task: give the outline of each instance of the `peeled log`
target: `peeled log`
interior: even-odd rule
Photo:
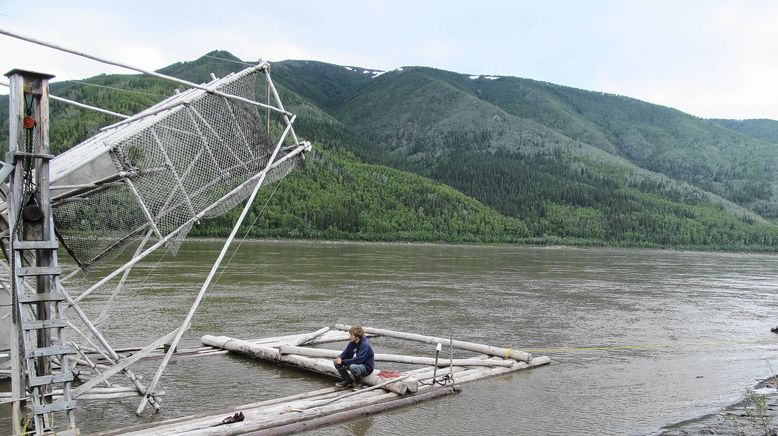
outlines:
[[[318,338],[327,333],[330,329],[329,327],[325,327],[312,333],[303,335],[295,341],[294,341],[289,344],[294,346],[301,345]]]
[[[293,434],[343,422],[376,413],[381,412],[399,407],[403,407],[431,399],[446,395],[460,392],[459,387],[454,386],[428,390],[413,396],[387,401],[380,403],[361,406],[328,415],[323,415],[315,418],[300,422],[282,425],[264,430],[262,434],[271,435],[278,435]]]
[[[532,361],[532,355],[526,352],[509,348],[504,348],[469,342],[440,338],[417,334],[394,331],[367,327],[363,327],[365,333],[410,340],[419,342],[435,344],[440,343],[447,346],[450,343],[455,348],[467,350],[507,359],[511,359],[519,361],[528,362]],[[338,324],[334,328],[341,330],[348,330],[350,326]]]
[[[236,352],[272,362],[280,362],[296,366],[326,375],[340,377],[332,361],[323,359],[316,359],[295,355],[282,355],[277,349],[238,339],[222,336],[205,335],[200,339],[203,344]],[[412,377],[402,381],[384,386],[386,390],[403,395],[409,392],[414,393],[418,391],[418,381]],[[392,379],[375,376],[380,371],[376,369],[373,373],[363,378],[363,383],[370,385],[381,384]]]
[[[294,354],[303,356],[322,357],[328,357],[333,358],[338,356],[340,352],[336,350],[317,348],[311,348],[292,346],[280,346],[279,351],[283,354]],[[411,356],[391,354],[374,354],[374,361],[429,365],[431,366],[435,365],[435,359],[429,357]],[[453,359],[453,366],[493,366],[509,367],[517,362],[514,360],[498,360],[474,359]],[[438,367],[446,367],[450,366],[449,359],[438,359],[437,364]]]

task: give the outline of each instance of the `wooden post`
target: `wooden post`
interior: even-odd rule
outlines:
[[[48,161],[42,162],[33,156],[48,155],[48,81],[52,75],[20,70],[13,70],[6,74],[10,82],[9,105],[9,150],[6,161],[16,165],[11,179],[7,213],[9,225],[9,234],[11,241],[17,240],[19,228],[35,241],[52,232],[49,194],[48,189]],[[14,287],[12,320],[15,330],[12,340],[12,389],[14,401],[11,408],[14,432],[20,432],[22,401],[26,391],[22,374],[26,367],[23,361],[25,357],[21,309],[18,298],[23,292],[24,280],[17,278],[13,267],[11,280]],[[17,221],[34,221],[23,217],[25,194],[23,189],[25,172],[34,170],[35,180],[28,180],[40,189],[35,224],[24,229]],[[37,294],[51,293],[51,276],[38,276],[37,281]],[[37,374],[43,376],[50,374],[51,356],[38,358],[37,365]],[[39,330],[36,341],[38,347],[50,347],[50,333],[46,330]],[[37,306],[37,320],[46,320],[50,319],[50,309],[47,302]],[[39,250],[36,260],[36,267],[50,266],[51,256],[42,256]],[[13,251],[8,254],[12,262],[16,262],[16,268],[21,267],[22,254]],[[35,162],[35,168],[26,168],[31,162]],[[43,401],[48,401],[44,394]]]
[[[11,372],[12,396],[15,400],[12,404],[12,420],[13,430],[16,435],[21,433],[22,408],[25,404],[24,397],[26,390],[21,372],[24,370],[23,352],[21,349],[23,342],[21,324],[21,315],[17,300],[17,295],[12,295],[12,319],[13,333],[11,339],[10,351],[12,368]],[[11,83],[9,97],[9,153],[5,161],[12,164],[14,160],[12,153],[20,148],[23,128],[19,123],[24,115],[24,91],[23,78],[19,76],[14,76],[9,79]],[[7,215],[9,228],[9,234],[15,230],[20,199],[22,176],[21,171],[14,170],[11,176],[11,186],[7,197],[8,207]],[[9,257],[16,255],[9,249]]]

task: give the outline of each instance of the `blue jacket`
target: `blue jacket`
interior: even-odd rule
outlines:
[[[339,356],[341,359],[341,364],[347,366],[353,364],[361,364],[365,366],[369,375],[374,369],[374,352],[366,336],[362,335],[357,345],[350,341],[343,352]]]

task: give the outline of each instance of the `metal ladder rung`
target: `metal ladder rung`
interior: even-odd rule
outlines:
[[[18,269],[17,276],[34,276],[53,275],[57,275],[61,274],[61,268],[58,266],[47,266],[43,267],[22,267]]]
[[[70,400],[69,401],[63,400],[59,400],[50,404],[38,405],[33,405],[33,413],[37,415],[48,413],[76,409],[76,400]]]
[[[22,323],[22,330],[40,330],[45,329],[64,328],[68,326],[67,321],[63,319],[53,319],[49,320],[41,320],[27,321]]]
[[[33,349],[27,352],[27,358],[35,358],[49,356],[56,356],[65,355],[76,354],[75,348],[68,346],[53,346],[49,347],[45,347]]]
[[[57,240],[53,240],[49,241],[14,241],[14,249],[17,250],[48,249],[57,249],[59,246]]]
[[[64,301],[65,299],[64,295],[58,292],[49,292],[51,293],[30,294],[26,294],[19,297],[19,302],[25,304],[34,303],[49,302]]]
[[[29,386],[34,387],[47,385],[55,383],[61,383],[70,382],[74,380],[73,372],[67,372],[65,373],[34,377],[29,377]]]

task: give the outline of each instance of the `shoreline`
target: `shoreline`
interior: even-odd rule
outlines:
[[[728,406],[722,410],[662,427],[657,434],[665,436],[675,436],[704,434],[775,434],[778,429],[778,376],[773,376],[756,384],[752,389],[757,396],[764,398],[762,410],[764,414],[760,413],[752,398],[746,397],[735,403]],[[764,428],[766,424],[769,429],[770,433]]]
[[[306,238],[256,237],[251,237],[243,240],[243,242],[276,242],[330,244],[373,244],[396,245],[421,245],[469,246],[492,247],[533,247],[551,249],[595,249],[610,250],[635,249],[639,250],[685,252],[694,253],[721,254],[743,254],[772,255],[778,253],[778,248],[766,250],[754,249],[719,249],[700,247],[662,247],[596,244],[588,245],[584,244],[544,243],[516,242],[470,242],[464,241],[460,242],[442,241],[369,240],[361,239],[328,239]],[[224,237],[195,236],[191,237],[187,236],[184,241],[204,242],[209,241],[224,241]]]

